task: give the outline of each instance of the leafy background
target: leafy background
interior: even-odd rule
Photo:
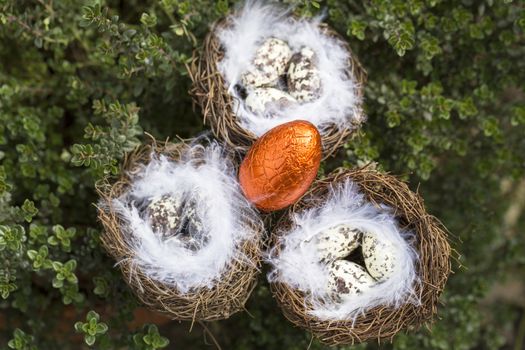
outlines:
[[[160,139],[193,136],[204,130],[198,110],[193,110],[188,91],[190,83],[185,66],[212,23],[235,6],[232,1],[178,0],[0,0],[0,349],[77,349],[91,346],[97,349],[214,349],[214,340],[225,349],[324,349],[305,332],[289,325],[278,310],[262,277],[247,307],[249,311],[225,321],[194,325],[171,322],[140,307],[99,245],[100,226],[96,221],[94,184],[103,177],[116,175],[124,153],[147,139],[146,132]],[[451,232],[451,243],[459,254],[433,328],[396,335],[393,344],[381,344],[383,349],[522,349],[525,345],[525,247],[524,243],[525,169],[525,3],[511,0],[410,0],[328,1],[288,0],[299,15],[312,16],[326,10],[327,21],[345,36],[369,73],[366,91],[367,124],[337,157],[324,164],[326,169],[342,164],[349,167],[375,161],[384,169],[408,179],[413,189],[421,192],[431,213],[440,217]],[[353,348],[378,349],[375,341]]]

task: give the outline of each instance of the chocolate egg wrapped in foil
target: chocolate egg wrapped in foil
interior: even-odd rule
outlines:
[[[371,277],[365,269],[356,263],[344,260],[337,260],[328,265],[328,293],[331,295],[342,298],[350,297],[365,292],[376,284],[375,280]]]
[[[318,98],[321,94],[321,80],[319,71],[316,65],[316,59],[315,52],[311,49],[307,47],[303,47],[300,51],[292,56],[287,72],[288,76],[288,90],[291,96],[300,102],[309,102]]]
[[[307,121],[298,120],[282,124],[270,130],[259,138],[251,147],[241,165],[239,172],[239,181],[244,194],[258,209],[265,211],[272,211],[282,209],[296,202],[307,190],[315,178],[320,164],[322,151],[320,134],[315,126]]]
[[[343,258],[347,256],[355,250],[360,245],[361,233],[350,226],[346,224],[341,224],[329,228],[316,235],[315,240],[318,255],[321,261],[331,261]]]
[[[296,102],[294,98],[285,92],[274,88],[257,88],[252,91],[247,97],[245,103],[248,109],[255,113],[262,114],[268,109],[273,107],[279,109],[286,107]]]
[[[377,236],[371,233],[364,233],[362,245],[364,261],[367,269],[371,276],[377,280],[382,281],[388,279],[396,270],[398,262],[397,253],[396,249],[392,243],[379,240]]]
[[[241,80],[242,84],[246,87],[253,88],[263,86],[268,86],[275,85],[281,75],[285,74],[288,62],[292,56],[292,52],[287,43],[282,40],[274,38],[269,38],[257,49],[251,67],[242,75]]]

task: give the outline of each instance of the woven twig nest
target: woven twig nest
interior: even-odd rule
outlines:
[[[393,216],[402,229],[413,232],[412,244],[416,254],[414,267],[417,277],[413,283],[412,301],[395,305],[376,305],[368,309],[362,309],[353,319],[339,320],[326,320],[312,315],[313,305],[308,295],[302,291],[269,275],[271,281],[271,289],[285,316],[295,325],[307,329],[322,342],[330,345],[351,344],[372,340],[392,339],[396,333],[404,329],[415,329],[426,322],[430,322],[437,311],[438,300],[450,272],[450,263],[449,259],[451,251],[444,228],[438,220],[426,212],[422,198],[410,190],[406,184],[395,177],[366,168],[336,171],[326,178],[315,183],[309,192],[284,215],[274,230],[273,241],[273,255],[278,256],[283,253],[284,235],[296,226],[297,216],[306,211],[324,206],[334,187],[349,181],[357,185],[359,192],[363,195],[367,202],[379,207],[387,206],[393,209]],[[304,265],[302,269],[304,275],[311,273]]]
[[[155,143],[138,148],[126,156],[122,177],[113,184],[105,183],[97,188],[101,198],[99,205],[99,218],[105,230],[101,238],[104,248],[116,260],[127,283],[140,300],[150,308],[165,314],[174,319],[195,321],[224,319],[235,313],[244,309],[244,305],[255,286],[260,264],[263,225],[257,214],[242,197],[234,182],[236,178],[234,167],[221,149],[210,150],[210,146],[194,146],[183,143]],[[210,258],[216,251],[209,252],[218,244],[224,244],[224,239],[215,240],[211,248],[213,237],[208,237],[209,242],[198,250],[180,247],[180,241],[175,242],[177,249],[161,240],[164,254],[150,253],[148,245],[156,244],[153,249],[157,249],[158,242],[151,232],[151,224],[145,219],[140,220],[129,216],[140,212],[141,202],[148,204],[149,199],[132,199],[147,186],[148,175],[156,191],[164,191],[163,186],[176,192],[183,186],[194,188],[202,196],[200,205],[212,208],[209,215],[218,215],[222,225],[213,225],[209,232],[210,236],[218,234],[216,226],[228,229],[230,215],[234,218],[235,228],[249,233],[232,233],[232,256],[219,267],[216,273],[194,282],[199,276],[195,269],[213,269],[214,259]],[[219,170],[211,168],[212,173],[201,174],[208,179],[201,192],[199,183],[190,183],[198,176],[186,176],[179,179],[173,164],[184,164],[197,172],[211,162],[216,162]],[[231,208],[220,198],[212,200],[206,196],[213,190],[205,186],[221,187],[212,182],[225,176],[232,176],[232,187],[227,189]],[[188,266],[188,272],[180,271],[182,264],[194,261],[200,261],[202,266]],[[168,180],[159,179],[157,172],[170,169],[167,173]],[[123,209],[122,198],[132,198]],[[168,266],[175,266],[177,273],[170,271]],[[199,253],[204,255],[201,260],[195,260]],[[204,221],[203,226],[207,230],[208,225]],[[176,185],[179,180],[185,185]],[[186,222],[184,230],[191,224]],[[184,283],[180,280],[191,280]],[[193,214],[199,212],[196,208]]]
[[[362,109],[363,86],[366,80],[366,73],[344,38],[325,24],[313,21],[309,22],[305,20],[283,15],[286,11],[276,8],[262,6],[256,2],[251,5],[239,10],[230,16],[220,20],[214,24],[205,39],[200,58],[196,54],[188,70],[193,83],[191,93],[196,103],[201,107],[205,124],[210,125],[215,135],[235,149],[246,151],[255,140],[270,128],[291,120],[302,119],[312,122],[321,131],[323,146],[323,154],[325,158],[333,154],[361,124],[366,119]],[[323,96],[322,101],[304,104],[301,108],[294,110],[284,108],[278,115],[265,119],[268,125],[253,127],[248,124],[243,116],[252,114],[244,106],[242,94],[235,92],[239,85],[227,79],[221,72],[221,63],[229,57],[225,45],[221,40],[221,33],[237,26],[240,35],[251,30],[255,32],[264,26],[281,25],[284,21],[288,27],[299,26],[307,27],[309,32],[316,32],[314,40],[303,39],[303,43],[309,41],[314,45],[332,45],[333,47],[324,51],[339,52],[339,57],[344,54],[339,67],[333,57],[325,58],[324,66],[340,70],[323,76],[320,83],[326,83],[323,92],[332,97]],[[335,88],[341,79],[351,83],[350,91]],[[222,68],[235,70],[240,64],[227,62],[231,68]],[[229,38],[232,43],[243,42],[244,38]],[[337,95],[340,90],[348,95],[342,95],[336,100],[329,99]],[[231,51],[236,51],[250,45],[242,44]],[[325,80],[338,77],[336,84]],[[245,31],[243,26],[252,26],[256,27]],[[277,32],[269,36],[280,36]],[[266,28],[270,33],[271,29]]]

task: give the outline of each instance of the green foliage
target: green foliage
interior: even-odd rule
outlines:
[[[34,250],[29,250],[28,249],[27,254],[29,258],[33,263],[32,267],[36,270],[45,269],[51,269],[53,265],[51,260],[47,258],[49,253],[48,247],[44,245],[43,244],[38,251]]]
[[[96,175],[101,176],[110,174],[114,175],[118,173],[118,159],[122,158],[125,152],[129,152],[139,145],[141,141],[136,137],[142,134],[142,129],[138,124],[139,120],[138,113],[139,110],[134,103],[122,105],[117,101],[108,105],[103,101],[95,100],[93,104],[94,114],[102,116],[105,119],[108,126],[95,126],[90,123],[86,126],[84,138],[93,141],[93,143],[83,145],[79,144],[73,145],[71,149],[73,155],[71,159],[72,164],[79,166],[86,166],[91,167],[97,172]]]
[[[76,331],[83,334],[85,343],[90,346],[94,345],[97,339],[104,335],[108,331],[108,327],[104,322],[99,322],[100,318],[99,314],[94,311],[89,311],[86,316],[86,322],[82,322],[80,321],[75,323],[74,327]]]
[[[234,1],[182,0],[64,0],[0,0],[0,348],[16,349],[77,349],[87,345],[99,349],[159,349],[163,348],[204,349],[212,342],[210,333],[224,349],[326,349],[306,333],[285,321],[262,277],[247,307],[250,314],[239,314],[226,321],[195,325],[190,334],[190,324],[169,323],[157,326],[135,315],[138,304],[112,261],[102,251],[99,240],[101,227],[97,222],[95,184],[104,178],[118,175],[124,154],[149,138],[144,131],[159,139],[194,136],[203,130],[200,113],[192,109],[186,65],[212,23],[235,7]],[[525,246],[519,233],[524,231],[525,115],[525,10],[521,1],[375,0],[361,2],[285,0],[299,15],[314,16],[327,10],[327,22],[346,38],[369,74],[364,96],[368,122],[337,157],[322,164],[322,173],[342,164],[348,167],[376,162],[381,169],[403,176],[422,194],[431,213],[441,218],[450,231],[453,247],[461,254],[443,296],[439,316],[430,333],[423,329],[396,336],[393,344],[380,345],[385,349],[481,349],[520,348],[525,332],[525,313],[519,288],[516,297],[499,298],[497,286],[508,291],[525,279]],[[376,342],[341,349],[378,349]]]
[[[16,328],[13,333],[14,337],[8,342],[8,346],[10,349],[21,350],[35,350],[38,348],[33,344],[34,340],[34,337],[29,335],[25,333],[20,329]]]
[[[62,250],[66,252],[70,252],[71,248],[71,239],[73,239],[76,233],[76,229],[73,227],[66,230],[60,225],[55,225],[52,229],[54,235],[50,236],[47,241],[49,245],[55,246],[60,245]]]
[[[168,346],[169,342],[167,338],[160,336],[157,326],[153,325],[148,325],[146,334],[138,333],[133,336],[133,340],[137,350],[155,350],[164,348]]]

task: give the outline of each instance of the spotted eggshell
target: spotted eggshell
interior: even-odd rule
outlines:
[[[291,95],[300,102],[309,102],[318,98],[321,94],[321,80],[318,69],[315,64],[316,59],[314,51],[304,46],[301,51],[293,55],[289,64],[288,71],[288,90]]]
[[[346,260],[337,260],[328,265],[328,290],[329,294],[342,297],[346,297],[360,294],[364,292],[375,285],[375,281],[364,268],[357,264]]]
[[[161,235],[166,239],[176,238],[185,246],[190,249],[196,250],[206,243],[209,238],[203,231],[203,224],[197,213],[196,208],[197,204],[194,199],[185,198],[182,194],[174,195],[165,194],[157,197],[152,200],[146,209],[149,221],[154,232]]]
[[[181,197],[176,197],[169,195],[163,195],[153,199],[150,203],[147,208],[148,217],[153,231],[168,236],[174,231],[177,231],[182,218],[182,206],[183,202]]]
[[[369,233],[364,233],[362,245],[363,255],[366,267],[372,277],[379,281],[383,281],[389,278],[395,270],[397,265],[397,259],[396,248],[389,242],[380,241],[375,234]]]
[[[247,97],[245,102],[248,109],[255,113],[263,113],[267,108],[272,107],[279,108],[277,109],[283,108],[295,102],[295,99],[285,92],[274,88],[259,88],[252,91]]]
[[[330,261],[346,257],[354,250],[358,247],[360,243],[361,233],[348,225],[344,224],[340,224],[329,228],[316,235],[316,243],[318,255],[321,261]]]
[[[241,76],[241,81],[244,86],[253,88],[256,87],[272,85],[276,84],[280,76],[286,73],[286,67],[293,53],[287,43],[279,39],[273,38],[269,38],[257,49],[251,67]]]
[[[320,164],[322,152],[320,135],[316,127],[308,121],[297,120],[282,124],[272,129],[260,137],[252,146],[241,164],[239,172],[239,181],[243,192],[247,199],[253,203],[259,209],[267,212],[282,209],[297,201],[307,190],[315,178]]]

